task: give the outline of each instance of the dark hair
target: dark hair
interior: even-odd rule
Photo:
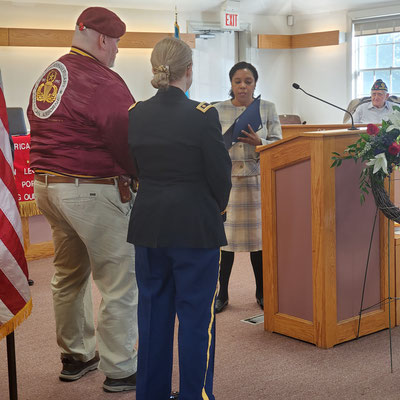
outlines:
[[[256,69],[252,64],[242,61],[237,63],[230,69],[229,74],[230,81],[231,83],[234,75],[238,70],[247,69],[251,72],[254,78],[256,84],[258,80],[258,73]],[[232,89],[231,89],[229,93],[232,99],[234,96]]]

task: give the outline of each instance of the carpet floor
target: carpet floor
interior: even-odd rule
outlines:
[[[254,325],[241,321],[262,313],[255,300],[255,284],[248,254],[237,254],[230,282],[230,302],[227,308],[217,316],[217,331],[214,391],[217,400],[311,400],[315,399],[322,400],[400,400],[400,329],[392,329],[393,363],[393,373],[390,372],[389,343],[389,334],[386,330],[324,350],[307,343],[277,334],[264,331],[262,323]],[[56,339],[50,284],[53,268],[51,258],[29,262],[30,276],[36,282],[31,288],[34,307],[31,316],[15,331],[19,400],[120,400],[135,399],[135,392],[109,394],[102,391],[103,375],[98,371],[91,372],[76,382],[67,383],[59,381],[58,376],[61,366]],[[6,339],[0,342],[0,400],[8,399]],[[178,391],[179,373],[176,359],[174,359],[173,389]],[[100,301],[97,289],[93,288],[96,308]]]

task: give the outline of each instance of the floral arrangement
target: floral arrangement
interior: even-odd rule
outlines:
[[[359,138],[355,143],[348,146],[343,155],[334,152],[332,167],[337,167],[341,165],[343,160],[350,159],[357,161],[365,162],[365,167],[362,171],[360,177],[360,191],[361,189],[360,200],[362,204],[365,200],[365,195],[368,194],[372,184],[381,186],[383,189],[384,183],[384,179],[392,173],[393,168],[397,168],[400,164],[400,107],[394,105],[393,112],[390,116],[388,121],[382,121],[382,125],[380,128],[374,124],[367,124],[367,133],[361,133]]]

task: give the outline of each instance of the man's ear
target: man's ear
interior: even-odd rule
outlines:
[[[99,46],[102,48],[104,48],[106,43],[105,35],[104,34],[100,34],[99,37]]]

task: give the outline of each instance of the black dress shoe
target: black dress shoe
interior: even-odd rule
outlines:
[[[257,303],[263,311],[264,309],[264,301],[262,296],[261,298],[257,298]]]
[[[221,300],[217,298],[216,300],[215,307],[215,313],[219,313],[223,311],[223,310],[228,304],[228,299],[225,300]]]
[[[171,400],[175,400],[179,399],[179,392],[172,392],[169,399]]]

